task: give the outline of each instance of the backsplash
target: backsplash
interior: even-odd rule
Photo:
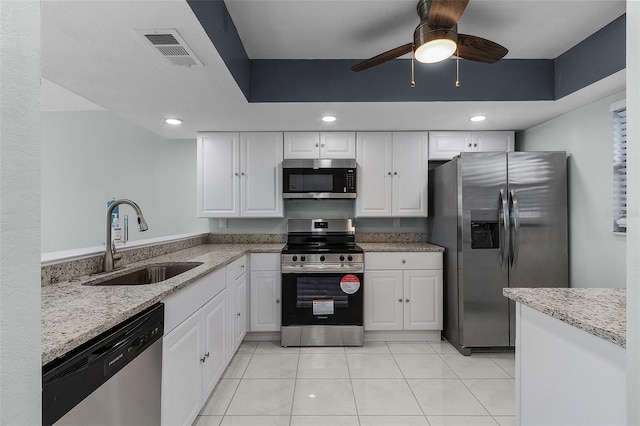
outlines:
[[[104,255],[102,253],[83,258],[52,264],[48,264],[41,267],[41,286],[45,286],[102,271],[102,264]],[[147,259],[181,250],[207,243],[209,234],[203,234],[196,237],[152,245],[148,246],[129,248],[122,247],[118,249],[118,254],[122,255],[122,259],[117,262],[118,266],[124,266]]]
[[[423,239],[426,235],[419,233],[360,233],[356,232],[356,243],[416,243],[427,242]]]

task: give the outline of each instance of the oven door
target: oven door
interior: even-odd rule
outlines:
[[[282,326],[301,325],[363,325],[363,273],[350,274],[338,273],[289,273],[282,275]]]

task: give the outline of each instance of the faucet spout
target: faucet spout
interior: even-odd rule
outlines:
[[[105,254],[103,262],[103,272],[110,272],[114,270],[114,264],[115,246],[112,241],[111,226],[111,219],[113,211],[115,207],[122,204],[126,204],[130,206],[134,209],[137,216],[138,227],[141,232],[148,230],[148,225],[140,208],[135,202],[127,199],[120,199],[115,201],[107,208],[106,217],[106,227]]]

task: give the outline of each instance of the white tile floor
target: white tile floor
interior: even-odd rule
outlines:
[[[341,426],[514,425],[514,354],[474,354],[469,357],[462,356],[448,342],[368,342],[361,348],[281,348],[278,342],[243,342],[195,423],[196,426],[236,425],[241,426]]]

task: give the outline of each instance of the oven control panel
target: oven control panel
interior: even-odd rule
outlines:
[[[360,272],[364,271],[364,253],[301,253],[299,254],[282,254],[282,273],[326,272],[324,273],[337,272]]]

